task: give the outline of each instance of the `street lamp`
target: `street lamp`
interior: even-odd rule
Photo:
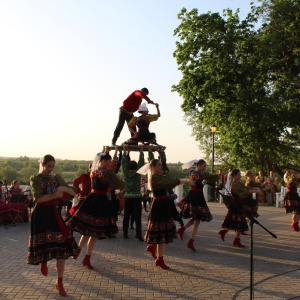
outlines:
[[[212,133],[212,174],[214,170],[214,136],[217,129],[217,126],[216,125],[212,125],[211,129]]]

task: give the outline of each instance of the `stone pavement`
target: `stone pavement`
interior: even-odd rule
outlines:
[[[230,232],[225,237],[224,243],[218,234],[226,209],[223,204],[208,203],[214,219],[208,223],[201,223],[195,241],[197,252],[193,252],[186,247],[190,228],[186,231],[183,241],[177,240],[167,246],[165,257],[165,261],[172,269],[164,270],[154,266],[154,260],[145,249],[147,244],[134,238],[134,231],[130,231],[128,240],[123,239],[121,231],[122,216],[118,222],[120,232],[116,239],[98,240],[91,261],[95,269],[91,270],[82,267],[81,262],[84,255],[84,251],[76,261],[71,259],[67,260],[64,280],[64,286],[68,293],[68,297],[60,297],[54,287],[56,279],[55,264],[54,260],[49,263],[49,274],[46,278],[40,274],[39,267],[26,264],[27,243],[29,232],[29,223],[18,224],[14,226],[0,226],[0,299],[40,299],[78,299],[82,300],[91,299],[205,299],[213,300],[222,299],[250,299],[250,236],[242,236],[242,242],[248,247],[241,249],[233,246],[234,233]],[[300,257],[299,253],[300,233],[290,230],[291,214],[286,215],[283,208],[260,206],[259,210],[260,216],[258,220],[263,226],[278,236],[276,240],[258,224],[254,225],[254,299],[300,299]],[[143,225],[145,229],[147,214],[143,212]],[[79,239],[77,232],[74,236]]]

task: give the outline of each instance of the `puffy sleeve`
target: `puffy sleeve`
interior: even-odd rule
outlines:
[[[168,189],[172,189],[178,185],[179,185],[180,182],[179,179],[175,179],[167,178],[163,176],[158,174],[153,174],[151,180],[152,189],[154,190],[164,188]]]
[[[71,189],[76,193],[76,188],[72,186],[69,186],[66,182],[62,177],[61,175],[57,174],[55,174],[55,177],[57,181],[57,185],[58,187],[61,186],[67,187]],[[74,197],[64,192],[62,198],[64,200],[72,200],[73,198]]]
[[[32,176],[31,175],[30,180],[31,192],[33,197],[33,201],[36,201],[44,195],[41,186],[41,182],[38,176],[36,175]]]
[[[125,185],[124,181],[119,178],[112,170],[108,169],[105,174],[105,178],[109,184],[109,185],[111,188],[112,189],[122,189],[126,186]]]
[[[133,117],[128,123],[128,126],[131,127],[135,127],[137,123],[137,117]]]
[[[158,119],[158,115],[156,115],[148,114],[147,117],[149,122],[157,121]]]
[[[213,175],[209,173],[205,172],[202,175],[202,179],[204,179],[208,181],[209,182],[213,183],[218,182],[219,178],[219,176],[217,175]]]
[[[236,195],[240,198],[244,199],[248,197],[249,193],[249,189],[251,189],[250,187],[246,187],[240,182],[233,182],[231,188],[231,193]]]

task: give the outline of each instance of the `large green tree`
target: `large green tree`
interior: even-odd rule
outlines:
[[[178,17],[181,22],[174,32],[178,39],[174,53],[179,69],[182,73],[182,78],[178,84],[173,86],[173,91],[177,91],[183,99],[182,109],[185,113],[187,121],[192,127],[194,136],[201,144],[201,149],[207,152],[207,157],[211,151],[211,125],[216,124],[218,129],[215,142],[216,156],[221,163],[246,168],[267,168],[271,170],[276,165],[278,171],[289,162],[297,164],[299,137],[297,133],[300,119],[297,115],[299,111],[299,78],[300,70],[298,65],[300,38],[295,28],[299,28],[300,12],[299,1],[283,0],[263,1],[260,6],[252,6],[251,11],[244,20],[240,20],[238,10],[234,13],[229,9],[224,10],[222,17],[219,13],[208,13],[199,15],[197,9],[189,11],[183,8]],[[274,34],[274,29],[279,30],[285,38],[280,40],[280,34]],[[288,9],[288,13],[279,15],[283,8]],[[287,128],[293,128],[293,134]],[[293,76],[290,71],[292,67]]]

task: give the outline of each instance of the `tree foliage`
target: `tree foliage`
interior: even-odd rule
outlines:
[[[274,0],[272,1],[260,1],[260,6],[252,4],[251,11],[244,20],[240,20],[238,10],[234,13],[229,9],[225,9],[222,16],[218,13],[208,13],[199,15],[197,9],[188,11],[184,7],[177,17],[181,22],[174,32],[178,39],[174,56],[182,75],[180,82],[172,87],[183,99],[182,107],[187,121],[192,127],[195,138],[209,157],[212,140],[210,127],[214,124],[218,127],[215,142],[216,159],[223,165],[233,165],[245,169],[275,169],[279,173],[289,163],[299,166],[299,127],[300,123],[299,112],[300,105],[299,92],[299,60],[300,38],[299,28],[300,16],[300,2],[289,0]]]

